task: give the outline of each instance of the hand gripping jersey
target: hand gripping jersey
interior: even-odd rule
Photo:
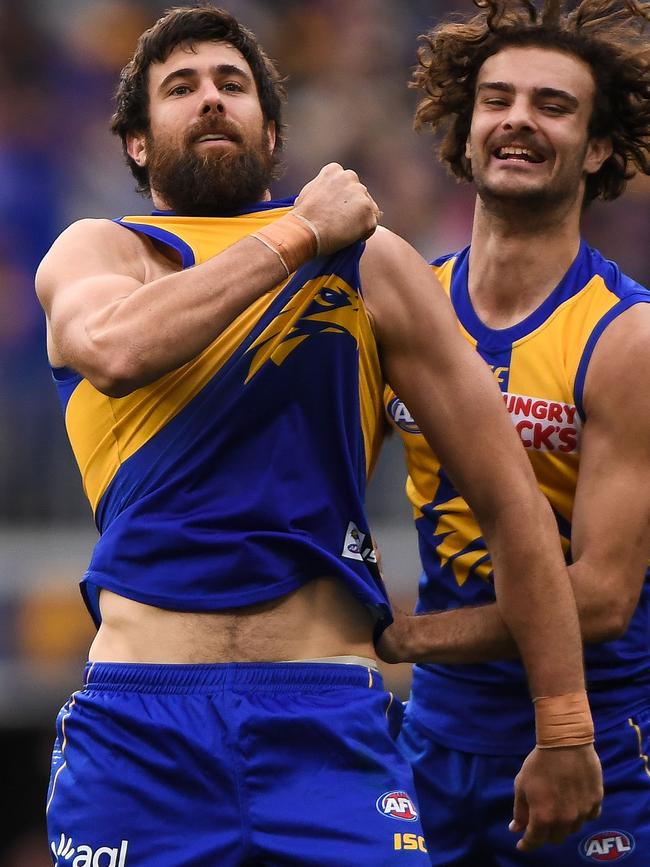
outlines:
[[[562,281],[536,311],[515,326],[498,330],[488,328],[477,318],[469,299],[467,279],[469,249],[434,262],[433,269],[450,295],[463,334],[490,366],[501,388],[506,407],[526,449],[541,488],[554,510],[566,555],[570,563],[571,516],[579,465],[585,376],[595,345],[608,324],[631,305],[650,302],[650,294],[584,243]],[[422,437],[405,406],[389,388],[385,395],[386,408],[404,443],[408,469],[407,493],[413,506],[424,572],[420,585],[418,611],[442,610],[492,602],[495,598],[490,557],[473,516]],[[533,711],[522,667],[519,661],[459,666],[428,665],[415,667],[411,710],[413,717],[427,727],[440,743],[453,749],[492,754],[526,753],[534,741]],[[585,647],[589,694],[597,729],[618,722],[650,697],[650,581],[646,578],[644,590],[627,632],[621,639]]]
[[[98,587],[158,607],[189,611],[207,611],[259,603],[286,594],[317,576],[337,577],[383,622],[390,622],[388,602],[376,565],[363,505],[366,476],[381,442],[381,377],[375,342],[360,294],[358,264],[364,246],[360,242],[336,254],[309,262],[284,282],[254,302],[198,356],[186,364],[122,398],[107,397],[71,369],[54,369],[67,429],[101,536],[82,582],[82,592],[95,621],[99,624]],[[125,231],[139,232],[180,253],[184,269],[200,263],[288,212],[293,200],[261,203],[234,217],[194,218],[166,214],[118,219]]]

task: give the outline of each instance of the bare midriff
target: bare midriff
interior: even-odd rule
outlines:
[[[161,609],[130,600],[107,590],[101,590],[100,601],[102,622],[89,654],[90,661],[183,664],[278,661],[340,656],[376,657],[372,640],[373,622],[368,610],[337,579],[322,578],[311,581],[296,591],[271,601],[241,608],[210,612],[184,612]]]

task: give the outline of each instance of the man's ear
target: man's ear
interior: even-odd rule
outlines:
[[[610,137],[594,138],[589,140],[583,168],[587,174],[591,174],[596,173],[613,153],[613,145]]]
[[[276,138],[276,126],[275,121],[269,121],[266,126],[266,134],[268,146],[269,153],[272,154],[274,150],[275,146]]]
[[[471,161],[471,146],[469,136],[467,137],[465,144],[465,156],[468,161]]]
[[[141,169],[146,166],[147,159],[146,144],[146,135],[143,133],[128,133],[126,139],[126,149],[128,154]]]

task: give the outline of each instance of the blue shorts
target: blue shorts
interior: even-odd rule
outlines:
[[[87,666],[84,688],[71,697],[59,714],[48,796],[48,840],[55,865],[113,867],[230,867],[272,865],[358,867],[362,865],[428,865],[410,768],[399,752],[390,729],[402,707],[384,689],[379,674],[363,666],[322,663],[289,663],[193,665],[94,664]]]
[[[649,867],[650,858],[650,711],[650,707],[634,713],[631,718],[600,733],[596,745],[604,772],[605,795],[601,817],[585,825],[560,846],[546,845],[532,853],[520,853],[514,848],[518,837],[507,830],[512,816],[514,779],[525,757],[477,755],[449,749],[435,743],[431,735],[407,712],[399,740],[403,752],[413,765],[418,799],[432,864],[448,867],[585,867],[589,864],[624,862],[625,867]]]

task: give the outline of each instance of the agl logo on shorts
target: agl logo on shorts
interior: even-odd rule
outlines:
[[[597,832],[581,841],[579,849],[580,853],[585,860],[599,863],[617,861],[622,860],[635,849],[635,841],[632,835],[618,830],[606,830]]]
[[[62,865],[70,861],[70,867],[126,867],[126,859],[128,847],[128,840],[122,840],[119,847],[112,848],[107,846],[102,846],[94,850],[89,846],[84,844],[74,846],[71,838],[62,833],[59,842],[51,842],[51,849],[57,865]]]
[[[390,791],[382,795],[377,799],[376,806],[377,810],[384,815],[393,818],[411,822],[417,820],[418,814],[414,804],[409,795],[403,791]]]

